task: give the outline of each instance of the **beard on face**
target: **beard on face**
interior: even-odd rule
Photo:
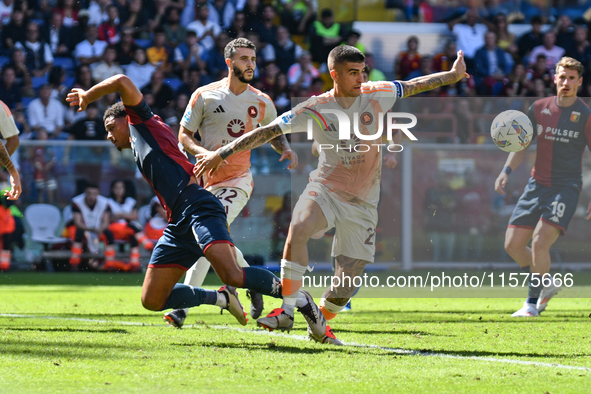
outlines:
[[[245,77],[245,72],[241,71],[237,66],[233,65],[233,72],[236,77],[243,83],[249,83],[254,77],[254,73],[253,71],[253,76],[247,79],[246,75]]]

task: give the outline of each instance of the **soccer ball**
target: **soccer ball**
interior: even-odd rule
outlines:
[[[491,137],[496,146],[502,150],[508,152],[518,152],[528,147],[532,140],[533,134],[533,126],[528,116],[522,112],[515,110],[508,110],[501,113],[495,117],[491,125]]]

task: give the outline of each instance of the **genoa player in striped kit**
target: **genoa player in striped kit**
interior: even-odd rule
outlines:
[[[582,83],[583,64],[572,58],[564,57],[557,63],[554,80],[557,87],[557,96],[540,99],[534,102],[529,109],[529,116],[534,126],[534,138],[538,139],[536,160],[531,177],[513,212],[505,237],[505,248],[509,255],[525,270],[530,273],[529,293],[523,307],[511,316],[516,317],[538,316],[546,307],[549,300],[560,291],[561,286],[548,276],[551,264],[549,250],[559,236],[565,234],[569,223],[575,212],[582,187],[582,156],[586,146],[591,146],[591,110],[577,95],[577,89]],[[503,170],[495,181],[495,190],[502,194],[510,173],[521,163],[526,155],[527,149],[517,152],[510,153]],[[587,210],[586,220],[591,219],[591,203]],[[531,248],[527,246],[531,238]]]
[[[116,75],[94,86],[90,90],[73,89],[67,99],[71,106],[79,106],[81,112],[90,103],[105,95],[116,92],[120,93],[122,101],[112,106],[105,112],[104,119],[109,139],[119,150],[132,149],[137,166],[154,190],[167,214],[169,223],[154,249],[144,280],[141,299],[145,309],[156,311],[198,306],[202,304],[214,305],[227,309],[243,325],[247,324],[245,314],[235,292],[230,286],[250,289],[259,293],[281,298],[280,280],[269,271],[254,267],[238,267],[236,260],[236,253],[226,225],[226,214],[223,206],[215,196],[201,187],[193,174],[193,166],[179,149],[177,137],[161,118],[153,114],[139,90],[126,75]],[[222,281],[227,285],[216,291],[207,290],[177,283],[189,268],[203,255],[207,258]]]

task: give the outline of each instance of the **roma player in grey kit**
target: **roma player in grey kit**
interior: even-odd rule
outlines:
[[[555,83],[557,87],[557,96],[545,98],[535,101],[529,109],[529,116],[534,127],[534,138],[538,138],[536,162],[529,181],[513,212],[505,237],[505,248],[511,257],[524,269],[531,272],[528,297],[523,307],[511,316],[516,317],[538,316],[546,307],[549,300],[560,291],[561,287],[555,280],[547,278],[551,263],[549,250],[558,237],[565,234],[569,223],[576,210],[579,196],[582,186],[582,156],[586,146],[591,146],[591,110],[577,95],[577,89],[582,83],[583,64],[572,58],[564,56],[556,65]],[[495,191],[503,193],[509,175],[524,159],[527,149],[517,152],[510,153],[503,170],[495,182]],[[587,220],[591,219],[591,203],[587,210]],[[531,238],[532,244],[528,247]]]

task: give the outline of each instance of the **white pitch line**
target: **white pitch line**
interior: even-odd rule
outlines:
[[[437,357],[464,360],[469,360],[504,363],[511,364],[536,366],[574,370],[591,371],[591,368],[585,367],[533,361],[477,356],[464,356],[451,354],[432,352],[423,352],[416,350],[387,347],[349,342],[343,342],[344,346],[379,350],[403,355],[433,357]],[[116,321],[96,319],[77,318],[69,317],[45,316],[24,315],[16,314],[0,314],[0,317],[39,319],[64,320],[75,321],[98,323],[107,323],[132,326],[163,326],[163,324],[148,324],[137,322]],[[190,327],[203,329],[210,328],[220,330],[227,330],[259,335],[263,335],[275,337],[280,337],[303,341],[309,341],[308,336],[298,335],[291,335],[261,330],[253,330],[230,326],[210,325],[187,325],[184,327]]]

